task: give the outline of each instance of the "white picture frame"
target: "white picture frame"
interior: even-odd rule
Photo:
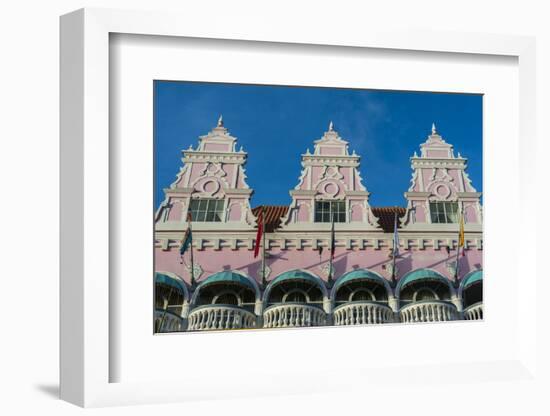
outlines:
[[[536,160],[535,101],[535,42],[533,38],[503,35],[382,30],[338,26],[338,30],[329,31],[311,24],[307,28],[290,26],[283,31],[276,23],[235,28],[232,24],[209,26],[206,19],[187,19],[186,15],[100,9],[83,9],[64,16],[61,20],[61,311],[61,398],[84,407],[129,404],[170,402],[212,398],[251,397],[258,395],[333,392],[354,389],[358,391],[379,384],[399,382],[396,388],[404,391],[425,388],[435,391],[446,387],[434,384],[444,372],[460,383],[471,383],[507,381],[511,388],[541,387],[536,358],[537,338],[537,313],[536,281],[539,276],[534,255],[525,242],[536,240],[536,218],[528,214],[536,193],[527,173]],[[332,49],[350,48],[437,53],[443,55],[466,54],[475,60],[478,55],[508,56],[517,59],[519,92],[519,134],[515,135],[518,145],[517,167],[520,188],[509,192],[517,199],[520,212],[517,227],[512,231],[516,250],[515,261],[522,264],[522,286],[518,286],[518,304],[512,315],[521,325],[514,326],[514,344],[496,359],[471,362],[452,359],[436,362],[397,361],[394,367],[376,363],[327,368],[323,371],[305,371],[289,380],[285,373],[249,367],[250,380],[239,379],[229,385],[226,380],[215,381],[206,389],[197,387],[207,379],[195,373],[181,379],[160,381],[154,377],[133,381],[114,380],[112,369],[121,358],[112,347],[113,327],[111,320],[115,306],[112,293],[118,290],[110,279],[115,260],[110,255],[110,229],[113,225],[110,186],[112,175],[118,168],[110,155],[110,46],[111,34],[211,39],[241,42],[274,42],[280,45],[331,45]],[[334,329],[307,330],[290,333],[297,342],[331,345]],[[393,328],[394,336],[408,337],[422,330],[420,326]],[[202,339],[219,345],[227,334],[203,334]],[[171,336],[157,337],[165,348],[177,341]],[[275,336],[290,335],[268,331],[261,335],[266,343]],[[511,282],[517,282],[519,270],[508,271]],[[230,334],[243,343],[245,334]],[[490,390],[493,399],[498,399],[498,389]],[[378,335],[387,330],[376,328]]]

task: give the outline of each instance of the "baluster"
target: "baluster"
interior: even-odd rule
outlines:
[[[224,311],[220,309],[218,313],[217,314],[217,324],[216,329],[222,329],[223,325],[224,313]]]
[[[227,317],[225,325],[226,330],[227,329],[232,329],[231,325],[234,318],[233,313],[233,311],[229,310],[227,310]]]

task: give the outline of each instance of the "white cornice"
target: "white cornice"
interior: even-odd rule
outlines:
[[[317,161],[324,163],[329,162],[337,163],[335,162],[342,162],[346,163],[353,162],[359,163],[361,157],[350,155],[328,155],[302,154],[302,158],[303,162],[308,161],[312,162]]]
[[[413,198],[418,198],[425,199],[429,197],[429,196],[433,194],[430,192],[422,192],[408,191],[404,193],[406,199]]]
[[[483,193],[479,192],[457,192],[457,196],[460,198],[470,198],[477,199],[481,197]]]
[[[422,158],[424,157],[417,158],[411,157],[411,164],[413,168],[420,168],[443,167],[450,167],[458,169],[465,169],[466,165],[466,159],[460,158]]]
[[[194,188],[190,188],[185,187],[187,188],[164,188],[163,190],[167,196],[174,195],[181,195],[183,196],[191,194],[194,190]]]
[[[307,248],[329,247],[331,239],[327,233],[320,234],[266,233],[266,247],[273,248],[301,250]],[[251,233],[243,233],[221,234],[194,232],[194,242],[193,246],[199,249],[211,248],[217,250],[224,248],[252,250],[254,246],[255,236]],[[338,247],[344,247],[348,250],[358,250],[371,249],[378,250],[392,247],[392,234],[378,235],[361,234],[353,235],[343,235],[337,232],[334,244]],[[400,245],[403,249],[424,250],[429,247],[438,250],[447,248],[456,249],[458,237],[456,233],[451,235],[447,233],[433,236],[417,236],[405,234],[400,234]],[[182,235],[158,232],[155,235],[155,247],[165,250],[180,248]],[[465,233],[465,244],[467,249],[483,250],[483,241],[480,233]]]
[[[289,191],[290,196],[307,196],[309,197],[314,196],[318,193],[317,190],[293,190]]]
[[[197,151],[185,150],[182,151],[184,155],[183,162],[188,163],[208,161],[220,161],[226,163],[245,163],[247,157],[247,153],[243,152],[225,152]]]
[[[370,192],[366,191],[346,191],[345,194],[350,197],[368,197],[370,194]]]
[[[224,189],[224,193],[228,196],[235,195],[251,195],[253,192],[253,190],[249,188],[245,189],[231,188],[226,188],[228,189]]]

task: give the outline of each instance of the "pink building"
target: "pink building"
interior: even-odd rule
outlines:
[[[368,324],[396,322],[424,322],[482,318],[482,209],[479,196],[466,174],[467,161],[432,128],[431,134],[410,159],[412,171],[411,185],[405,193],[406,207],[372,207],[369,203],[369,192],[358,170],[360,158],[330,124],[323,136],[313,142],[314,149],[301,155],[301,169],[295,188],[289,191],[292,200],[289,206],[250,207],[252,191],[246,183],[245,163],[248,156],[224,126],[221,117],[217,126],[208,134],[199,138],[198,146],[183,151],[183,165],[174,183],[165,190],[165,199],[155,215],[156,332],[168,331]],[[254,257],[257,223],[262,209],[265,214],[265,256]],[[180,247],[188,225],[187,212],[192,215],[193,271],[190,250],[180,257]],[[457,255],[461,212],[464,219],[464,246]],[[399,253],[393,257],[394,225],[397,216]],[[335,251],[331,260],[332,222],[334,226]]]

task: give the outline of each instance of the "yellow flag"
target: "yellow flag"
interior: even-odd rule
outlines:
[[[464,223],[463,214],[461,214],[460,219],[460,224],[459,237],[458,246],[460,247],[464,247]]]

